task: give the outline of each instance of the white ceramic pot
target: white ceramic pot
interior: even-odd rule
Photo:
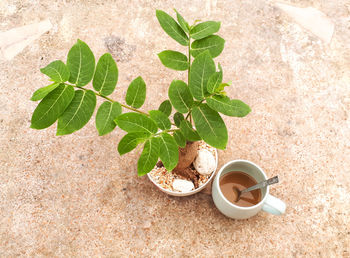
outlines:
[[[201,191],[212,181],[215,176],[215,173],[217,169],[218,163],[218,153],[216,148],[215,151],[216,165],[214,170],[207,182],[196,189],[188,192],[179,192],[168,190],[163,188],[153,180],[153,179],[149,172],[147,175],[151,182],[160,190],[165,193],[169,195],[176,196],[189,196],[197,193]]]

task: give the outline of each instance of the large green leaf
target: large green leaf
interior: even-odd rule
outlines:
[[[223,73],[221,69],[219,72],[216,72],[212,74],[209,78],[208,82],[207,83],[207,91],[210,93],[214,93],[219,87],[222,82],[223,77]]]
[[[132,132],[134,133],[129,133],[124,136],[120,141],[118,145],[118,151],[120,155],[122,155],[131,151],[137,147],[137,145],[145,141],[149,136],[149,134],[140,132]]]
[[[146,85],[144,81],[140,75],[139,77],[138,77],[132,81],[128,88],[125,99],[127,104],[135,108],[139,108],[144,104],[146,96]]]
[[[32,101],[37,101],[42,99],[46,96],[52,91],[57,88],[60,84],[55,82],[55,83],[49,85],[44,87],[40,88],[34,92],[31,98]]]
[[[158,56],[164,66],[165,66],[172,69],[182,71],[187,70],[189,65],[188,63],[187,56],[179,52],[170,50],[165,50],[158,54]]]
[[[173,134],[173,136],[175,140],[178,145],[179,146],[183,148],[186,146],[186,139],[182,132],[180,130],[176,130]]]
[[[159,156],[165,168],[169,171],[173,170],[176,166],[178,162],[179,157],[179,153],[177,144],[173,137],[170,135],[166,133],[162,133],[159,138],[160,140],[160,149]]]
[[[205,104],[201,104],[193,109],[192,112],[194,123],[199,134],[205,142],[214,147],[220,149],[225,149],[228,139],[228,134],[226,126],[224,122],[218,113],[209,107]]]
[[[155,122],[151,119],[145,115],[143,114],[132,112],[128,112],[130,113],[125,113],[120,115],[114,120],[121,129],[128,132],[143,132],[148,134],[149,135],[157,132],[157,126]]]
[[[39,103],[32,116],[31,123],[31,128],[36,129],[43,129],[48,127],[54,123],[58,118],[65,110],[71,102],[74,97],[74,91],[73,87],[68,85],[60,84],[57,88],[52,91]]]
[[[196,40],[204,38],[219,31],[221,23],[219,22],[212,21],[208,21],[206,22],[200,23],[195,26],[191,29],[191,37]]]
[[[176,112],[173,117],[173,119],[175,123],[176,126],[179,127],[180,127],[181,120],[182,122],[184,119],[184,115],[182,113]]]
[[[175,8],[175,10],[177,16],[177,20],[180,26],[183,30],[184,32],[189,33],[189,26],[188,24],[178,11]]]
[[[158,110],[163,112],[166,116],[170,116],[172,110],[172,106],[170,100],[166,100],[162,102],[159,107]]]
[[[70,75],[70,73],[66,65],[60,60],[57,60],[50,63],[50,64],[45,67],[40,69],[41,72],[46,75],[50,77],[53,81],[58,82],[65,82],[69,79]]]
[[[101,56],[97,64],[96,69],[93,80],[93,88],[101,94],[105,96],[107,96],[114,92],[118,79],[118,69],[116,64],[113,58],[110,53],[105,53],[105,54]]]
[[[178,23],[169,15],[163,11],[157,9],[156,14],[157,18],[161,26],[166,33],[175,40],[179,43],[184,46],[187,46],[189,40],[187,36]]]
[[[234,99],[235,100],[231,100],[226,96],[213,96],[211,97],[206,99],[208,106],[213,109],[219,112],[228,116],[239,117],[243,117],[247,115],[251,110],[249,106],[240,100]]]
[[[67,61],[67,66],[70,72],[70,77],[68,81],[78,86],[84,86],[89,83],[92,79],[94,74],[95,64],[95,59],[93,54],[87,44],[82,41],[78,39],[77,43],[71,48],[68,54]]]
[[[210,76],[215,72],[216,68],[215,69],[215,64],[208,50],[207,50],[197,56],[193,62],[191,68],[190,73],[190,77],[189,88],[194,98],[198,100],[203,100],[208,94],[207,87],[207,83]]]
[[[212,36],[209,36],[199,40],[195,40],[191,45],[192,50],[191,51],[192,56],[195,57],[199,55],[201,53],[207,50],[209,51],[212,57],[213,58],[214,58],[220,55],[224,48],[225,40],[219,36],[215,35],[210,35]]]
[[[144,148],[142,152],[138,161],[137,167],[138,171],[138,176],[142,176],[146,174],[152,170],[155,166],[158,160],[159,154],[160,142],[159,138],[152,138],[148,140],[147,140],[144,146]]]
[[[105,102],[101,104],[97,112],[96,117],[96,127],[100,136],[110,133],[116,126],[114,119],[122,113],[122,109],[120,104],[118,102],[114,102],[112,103],[108,101],[105,101]]]
[[[150,112],[149,110],[150,117],[155,121],[159,128],[163,130],[170,129],[171,125],[171,123],[168,117],[162,112],[158,110],[151,110]]]
[[[188,121],[187,120],[183,120],[182,122],[181,120],[180,127],[181,131],[184,135],[187,140],[192,141],[197,141],[201,140],[201,138],[197,131],[196,131],[192,128],[192,124]]]
[[[178,112],[183,113],[187,113],[192,106],[193,102],[193,99],[189,89],[186,83],[180,80],[173,80],[170,86],[168,91],[168,95],[172,105]]]
[[[96,104],[96,95],[90,90],[77,90],[73,99],[70,104],[64,112],[58,119],[57,131],[57,135],[63,135],[70,134],[82,128],[90,119],[94,111]]]

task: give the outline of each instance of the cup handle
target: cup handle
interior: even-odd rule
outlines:
[[[284,214],[286,208],[286,204],[281,200],[269,194],[266,198],[266,199],[263,205],[262,210],[271,214],[276,215],[280,215]]]

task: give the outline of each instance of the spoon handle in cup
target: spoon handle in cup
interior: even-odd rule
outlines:
[[[253,186],[248,188],[241,191],[241,194],[252,191],[253,190],[259,189],[267,186],[268,185],[274,184],[279,182],[278,177],[279,176],[274,176],[276,177],[273,177],[269,179],[263,181]]]

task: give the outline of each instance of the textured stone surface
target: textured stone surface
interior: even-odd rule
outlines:
[[[300,7],[312,6],[325,13],[336,24],[332,42],[327,46],[272,5],[272,1],[253,0],[243,1],[145,1],[14,1],[2,0],[0,4],[0,30],[4,31],[49,18],[54,27],[12,60],[0,63],[0,256],[103,256],[160,255],[170,257],[235,255],[280,257],[321,256],[349,257],[350,253],[350,61],[350,1],[297,0],[292,3]],[[269,176],[279,175],[281,183],[271,188],[271,193],[285,201],[287,205],[286,215],[278,217],[262,213],[248,220],[238,221],[227,219],[216,209],[210,196],[203,193],[183,198],[170,197],[156,190],[146,177],[138,178],[136,174],[136,151],[119,158],[117,144],[123,134],[119,129],[104,137],[97,137],[93,119],[85,128],[69,136],[55,137],[55,126],[41,132],[29,129],[31,114],[37,104],[29,101],[32,92],[48,81],[38,70],[56,58],[65,60],[68,50],[78,38],[86,41],[98,57],[109,49],[118,61],[120,75],[117,92],[112,97],[121,100],[130,81],[141,74],[149,87],[145,108],[156,108],[166,97],[167,89],[172,79],[185,79],[187,74],[163,68],[156,54],[165,49],[183,49],[161,31],[154,14],[156,7],[170,12],[175,7],[191,22],[196,18],[222,20],[221,34],[226,38],[226,49],[217,59],[223,65],[225,81],[232,80],[233,86],[228,89],[229,95],[243,100],[252,107],[252,113],[246,118],[226,118],[230,135],[227,151],[219,151],[219,167],[231,159],[248,159],[260,165]]]

